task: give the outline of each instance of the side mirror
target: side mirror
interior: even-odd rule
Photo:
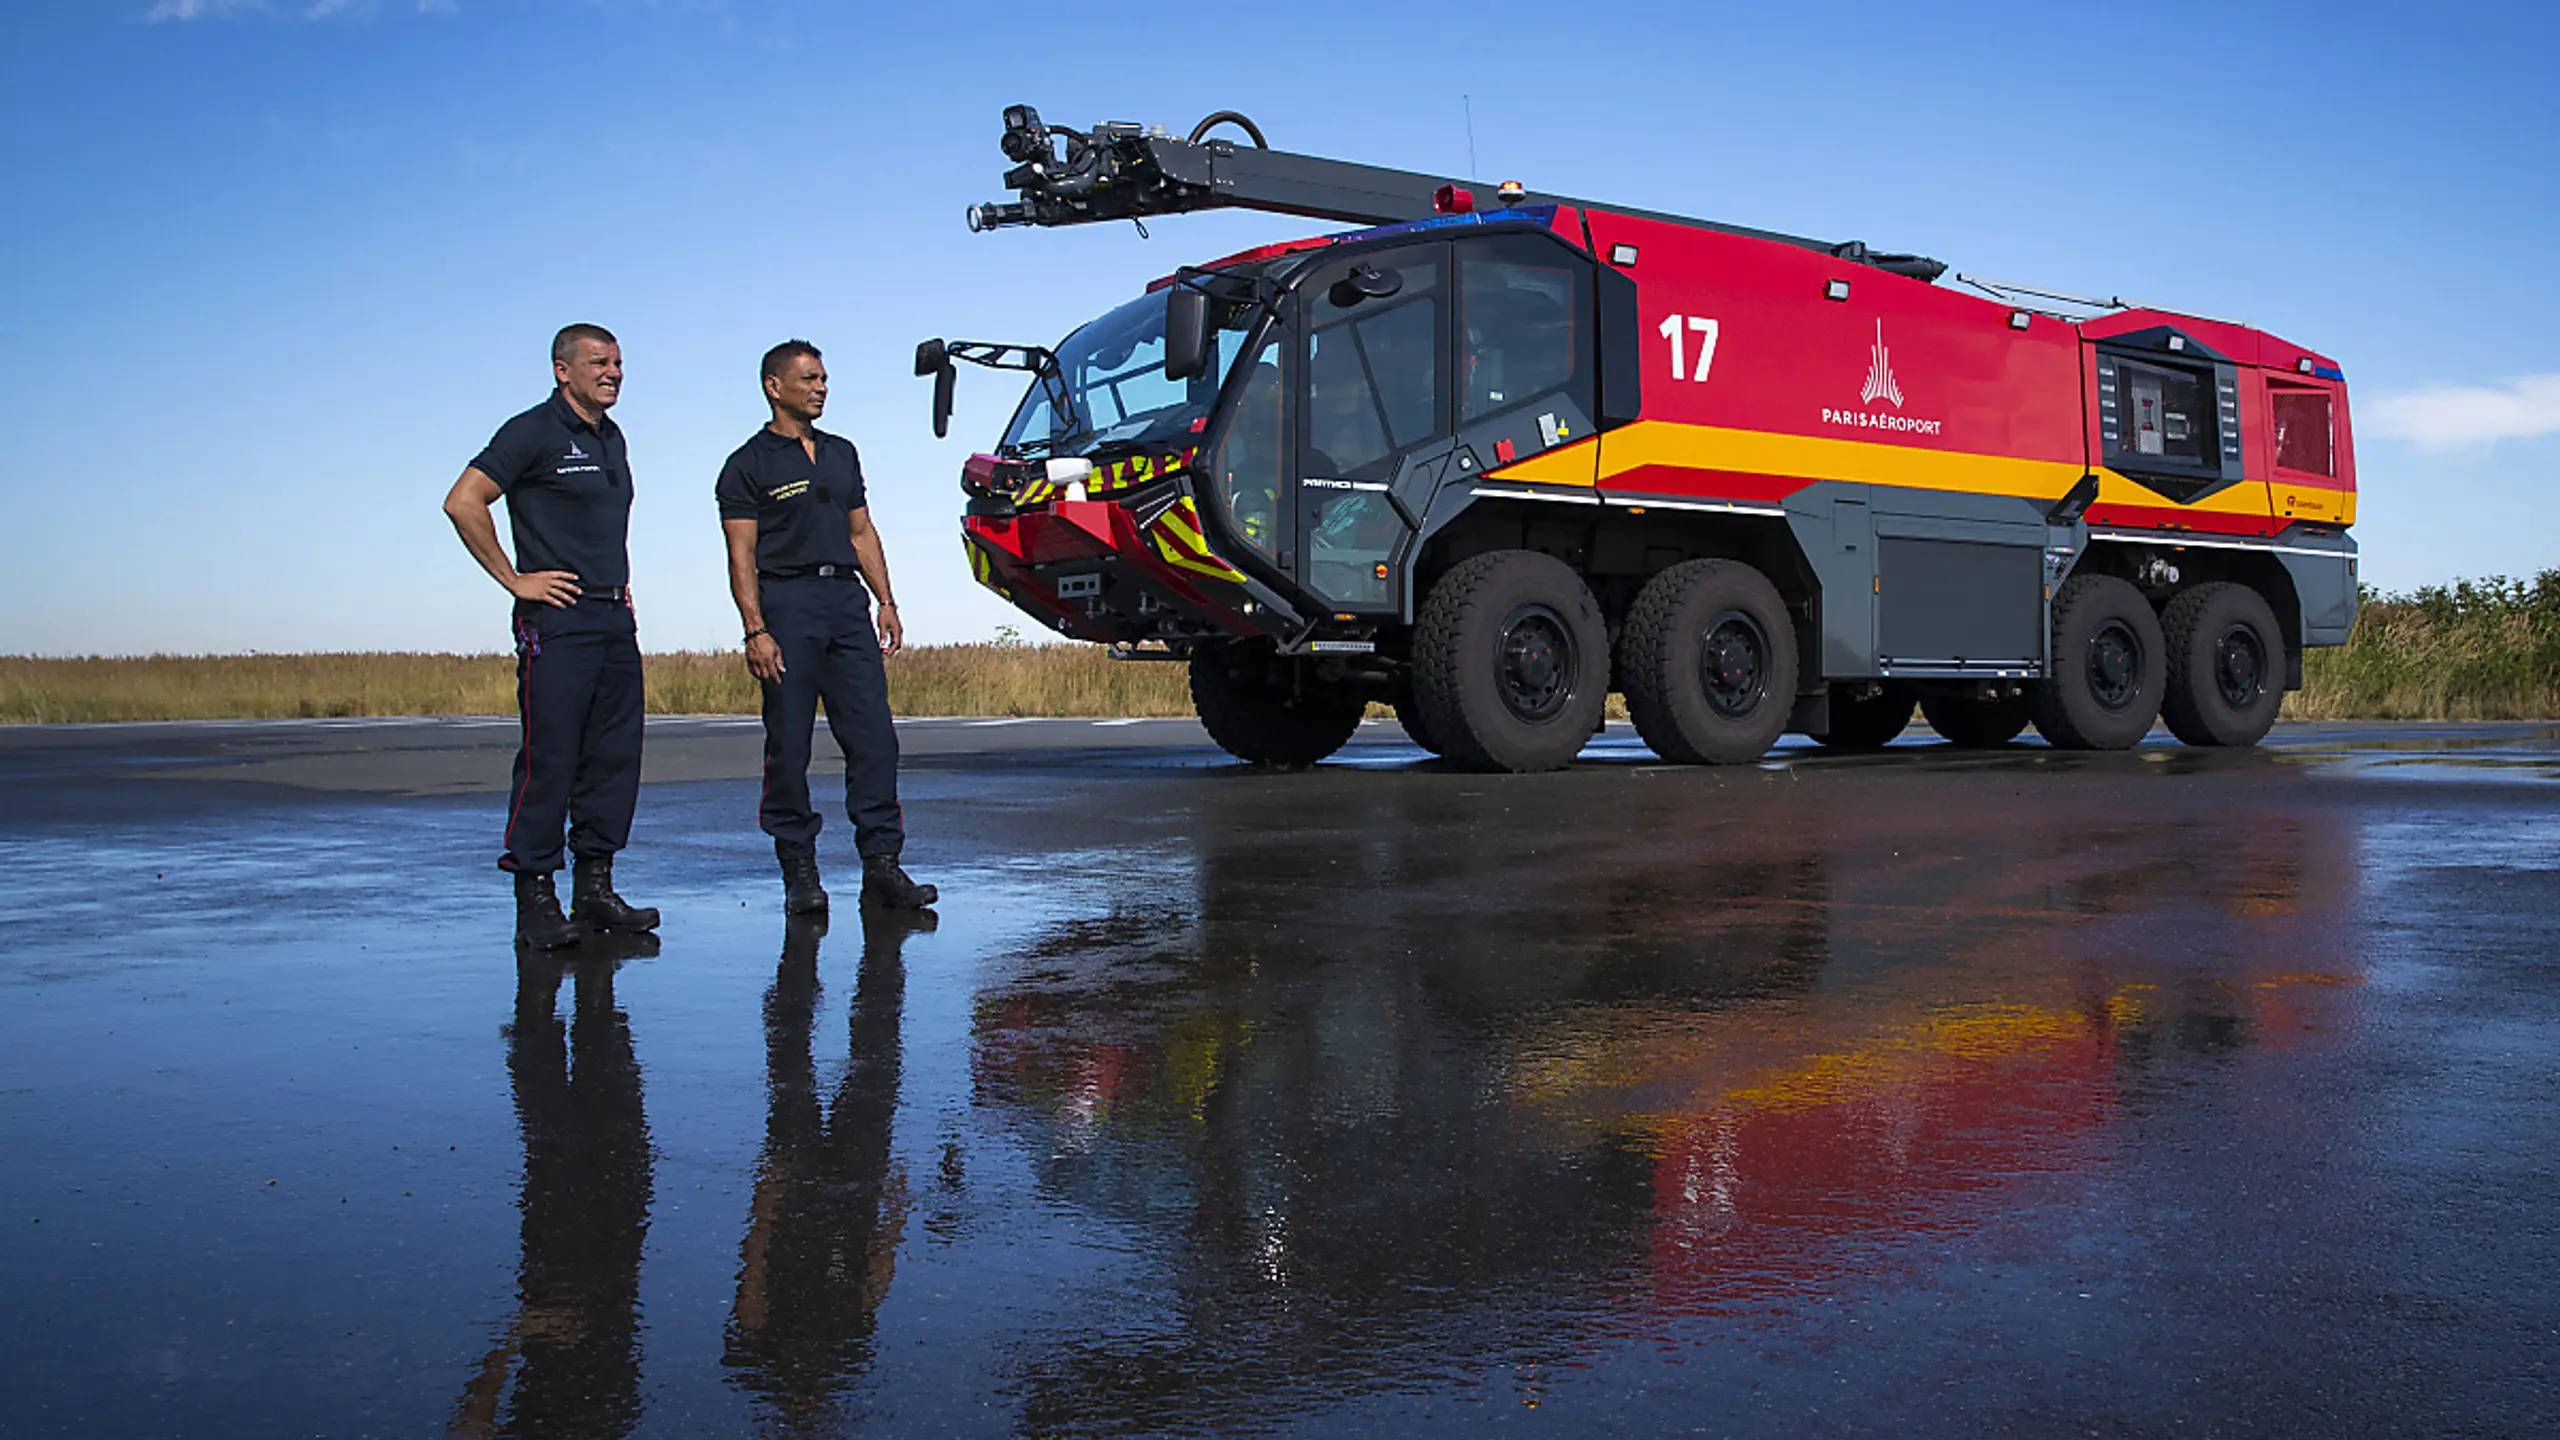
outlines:
[[[1209,359],[1210,329],[1208,298],[1203,292],[1189,285],[1177,283],[1168,290],[1165,336],[1165,374],[1169,380],[1188,380],[1206,373]]]
[[[919,377],[931,375],[934,381],[932,417],[933,431],[937,439],[946,438],[956,383],[956,370],[943,339],[932,339],[919,343],[915,356],[915,372]]]
[[[1399,292],[1403,282],[1400,273],[1382,272],[1367,263],[1360,263],[1328,289],[1328,298],[1336,308],[1351,308],[1364,300],[1387,298]]]

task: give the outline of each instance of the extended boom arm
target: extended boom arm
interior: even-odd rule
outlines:
[[[1029,105],[1006,108],[1003,152],[1017,164],[1003,180],[1020,198],[971,206],[966,217],[973,232],[1020,226],[1059,226],[1235,207],[1367,226],[1417,220],[1473,209],[1475,198],[1470,186],[1433,176],[1268,149],[1251,122],[1228,111],[1209,118],[1184,139],[1130,122],[1109,122],[1085,133],[1047,127]],[[1871,252],[1863,242],[1832,243],[1785,234],[1588,202],[1506,186],[1497,191],[1501,203],[1596,208],[1791,244],[1926,281],[1934,280],[1947,267],[1924,256]],[[1252,137],[1251,147],[1204,136],[1218,122],[1236,123]]]

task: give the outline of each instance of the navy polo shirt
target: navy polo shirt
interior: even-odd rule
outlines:
[[[716,493],[721,519],[756,521],[756,563],[759,574],[781,577],[804,575],[821,565],[855,566],[858,560],[850,536],[849,513],[868,504],[858,452],[847,438],[812,430],[815,460],[798,440],[762,427],[729,457],[717,480]]]
[[[588,587],[619,587],[628,585],[627,528],[634,489],[623,434],[608,415],[590,425],[556,389],[550,399],[506,421],[470,466],[491,478],[507,501],[518,572],[567,571]]]

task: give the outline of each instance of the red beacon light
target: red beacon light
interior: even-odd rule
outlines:
[[[1507,180],[1500,183],[1497,194],[1499,202],[1506,207],[1519,204],[1525,197],[1525,187],[1521,182],[1514,180]]]
[[[1455,184],[1444,184],[1434,192],[1433,201],[1435,212],[1442,215],[1452,215],[1472,213],[1475,207],[1475,200],[1471,191]]]

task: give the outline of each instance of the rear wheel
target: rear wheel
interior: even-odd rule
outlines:
[[[1472,768],[1520,772],[1557,769],[1570,762],[1597,729],[1604,712],[1609,676],[1606,627],[1594,598],[1578,576],[1562,562],[1538,552],[1511,550],[1476,556],[1452,568],[1431,588],[1414,630],[1411,687],[1424,735],[1441,743],[1444,757]]]
[[[2256,590],[2241,584],[2214,581],[2180,593],[2161,616],[2168,669],[2162,715],[2169,729],[2184,743],[2195,746],[2251,746],[2265,736],[2282,705],[2285,658],[2282,635],[2271,608]]]
[[[1795,698],[1797,660],[1793,624],[1777,591],[1759,571],[1734,560],[1694,560],[1670,567],[1649,581],[1630,610],[1622,633],[1619,669],[1635,728],[1657,754],[1679,763],[1743,764],[1762,756],[1785,729]]]
[[[1961,748],[1996,748],[2008,744],[2022,733],[2032,718],[2030,704],[2024,695],[1992,697],[1944,693],[1924,696],[1919,705],[1931,728],[1948,742]]]
[[[1287,770],[1309,767],[1338,750],[1356,730],[1367,708],[1361,697],[1318,686],[1277,655],[1269,641],[1232,640],[1195,646],[1190,659],[1190,687],[1197,715],[1213,740],[1237,758],[1256,765]]]
[[[1829,730],[1818,738],[1828,748],[1851,751],[1882,749],[1906,729],[1913,711],[1914,698],[1908,687],[1890,682],[1845,682],[1833,684],[1829,698]]]
[[[2122,578],[2084,574],[2065,583],[2053,603],[2051,654],[2047,677],[2033,689],[2031,715],[2040,734],[2058,748],[2120,750],[2139,744],[2158,716],[2167,677],[2166,648],[2159,619],[2139,590]]]

